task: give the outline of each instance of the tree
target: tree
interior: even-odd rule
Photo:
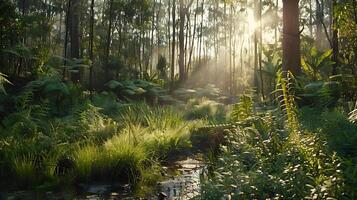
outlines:
[[[68,14],[70,17],[67,22],[71,24],[69,24],[70,48],[70,58],[73,59],[79,59],[80,57],[80,0],[70,0],[69,8],[69,12]],[[80,80],[80,71],[79,71],[75,73],[72,73],[71,77],[72,81],[76,82]]]
[[[336,11],[337,13],[337,8],[336,10],[337,4],[337,0],[331,0],[333,1],[332,12],[332,18],[333,22],[332,23],[333,27],[332,34],[332,41],[333,57],[333,61],[335,62],[333,66],[332,73],[332,75],[336,75],[337,74],[337,70],[339,63],[339,50],[338,33],[337,16]]]
[[[185,53],[186,55],[185,46],[185,39],[184,34],[185,22],[185,18],[187,14],[188,10],[191,5],[193,1],[194,0],[192,0],[186,5],[185,6],[184,0],[180,0],[180,9],[179,13],[180,17],[179,42],[179,48],[180,52],[179,57],[179,79],[181,83],[185,80],[186,80],[185,65]]]
[[[175,77],[175,49],[176,31],[176,0],[173,0],[172,11],[172,43],[171,64],[171,80],[173,84]]]
[[[299,18],[299,0],[283,0],[283,72],[291,71],[295,75],[299,75],[301,72],[301,62],[300,41]]]
[[[80,14],[79,10],[80,6],[80,0],[71,0],[71,10],[70,14],[71,18],[70,32],[71,52],[71,58],[80,58]]]
[[[91,100],[93,100],[93,73],[94,57],[93,53],[94,33],[94,0],[91,0],[90,11],[90,32],[89,30],[90,35],[89,42],[89,56],[91,61],[90,72],[89,82],[90,94]]]
[[[109,22],[108,23],[107,35],[106,39],[105,56],[105,62],[104,60],[105,66],[104,65],[105,70],[105,81],[108,81],[109,79],[109,58],[111,42],[112,25],[113,17],[113,0],[111,0],[109,1],[108,18]]]

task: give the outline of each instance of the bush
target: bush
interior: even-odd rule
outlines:
[[[185,115],[185,118],[189,120],[200,119],[206,119],[213,122],[220,123],[226,121],[226,114],[228,111],[223,104],[204,98],[200,99],[192,99],[187,103],[186,108],[187,111]]]
[[[236,128],[232,128],[226,131],[228,144],[221,148],[222,153],[219,158],[214,164],[214,172],[208,181],[204,184],[202,198],[205,199],[217,199],[229,195],[234,199],[283,199],[287,198],[298,199],[324,199],[333,198],[338,199],[345,198],[346,195],[353,198],[355,194],[351,189],[351,181],[345,180],[344,174],[346,169],[343,165],[344,159],[330,148],[328,133],[323,134],[311,132],[305,129],[293,131],[288,134],[284,130],[284,121],[277,115],[273,113],[267,113],[261,118],[253,114],[248,118],[244,119],[240,119],[239,124]],[[328,119],[327,115],[321,119]]]

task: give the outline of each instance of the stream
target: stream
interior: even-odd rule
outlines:
[[[199,195],[201,191],[201,180],[204,178],[207,171],[207,166],[201,161],[189,157],[183,160],[177,161],[163,168],[165,171],[165,177],[163,181],[157,183],[156,192],[145,198],[136,198],[132,191],[130,185],[126,184],[122,185],[118,185],[102,183],[82,184],[78,184],[77,188],[66,189],[62,191],[19,191],[8,193],[0,193],[0,200],[31,200],[35,199],[40,200],[112,200],[120,199],[127,200],[145,199],[150,200],[188,200]]]

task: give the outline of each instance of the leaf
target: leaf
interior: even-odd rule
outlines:
[[[308,75],[312,75],[313,73],[313,69],[310,64],[309,64],[305,61],[306,60],[302,58],[301,60],[301,64],[302,68]]]
[[[330,50],[329,50],[325,52],[320,56],[317,58],[316,67],[319,68],[322,63],[328,58],[332,55],[333,51],[331,48]]]
[[[67,87],[64,83],[55,81],[50,81],[52,82],[47,82],[44,87],[43,90],[44,92],[49,94],[50,93],[61,93],[67,95],[69,94],[69,91]]]
[[[316,46],[313,46],[310,50],[310,54],[312,57],[316,57],[318,54],[318,50]]]
[[[117,89],[119,87],[124,87],[122,86],[124,85],[119,82],[115,80],[112,80],[110,81],[104,85],[108,87],[111,89]]]

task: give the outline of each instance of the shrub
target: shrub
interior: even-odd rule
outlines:
[[[224,105],[220,103],[204,98],[200,99],[201,100],[192,99],[188,102],[186,108],[187,112],[185,114],[185,118],[190,120],[197,119],[207,119],[207,120],[219,123],[224,122],[226,119],[226,115],[227,111]]]

